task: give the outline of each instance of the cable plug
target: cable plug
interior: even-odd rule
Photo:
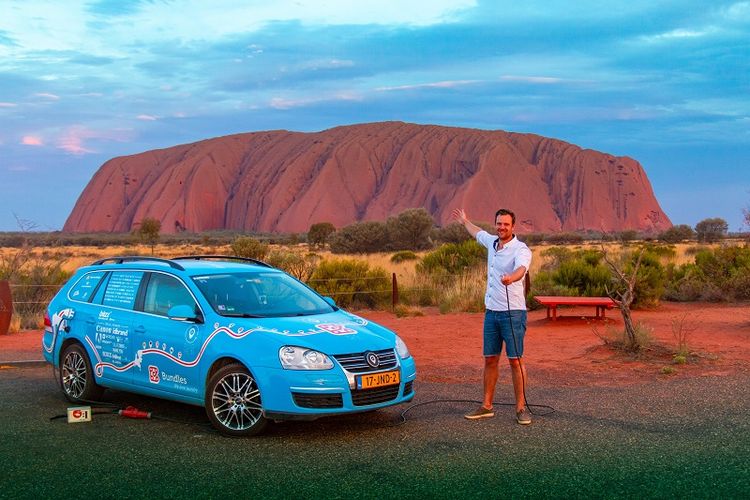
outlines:
[[[119,410],[118,413],[121,417],[136,419],[151,419],[151,412],[142,411],[133,406],[129,406],[124,410]]]

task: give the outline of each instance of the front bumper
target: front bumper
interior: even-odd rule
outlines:
[[[400,378],[399,384],[370,389],[358,390],[354,384],[354,376],[337,365],[332,370],[318,371],[300,371],[271,368],[257,370],[255,376],[260,388],[265,418],[277,420],[308,420],[326,416],[368,411],[411,401],[414,396],[414,382],[416,378],[416,369],[412,356],[399,362]]]

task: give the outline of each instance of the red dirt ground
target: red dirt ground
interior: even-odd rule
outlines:
[[[727,374],[750,369],[750,304],[664,303],[655,310],[633,311],[634,321],[641,321],[652,329],[653,348],[638,356],[619,353],[604,345],[593,329],[605,334],[608,328],[622,330],[623,322],[619,310],[608,311],[606,323],[593,318],[594,308],[559,308],[557,321],[548,320],[544,309],[529,312],[524,358],[532,386],[535,381],[547,385],[618,385],[639,383],[661,377],[677,377]],[[359,314],[396,331],[407,343],[416,361],[420,380],[449,381],[481,380],[483,314],[439,314],[434,311],[425,311],[425,316],[399,318],[388,312],[364,311]],[[672,358],[677,344],[672,332],[672,322],[684,318],[685,330],[691,330],[687,343],[691,353],[685,365],[673,365]],[[674,373],[664,375],[661,371],[665,365],[675,369]]]
[[[634,312],[634,319],[644,323],[653,330],[654,347],[638,357],[619,353],[603,345],[593,330],[622,329],[622,319],[617,310],[608,311],[606,322],[592,318],[594,307],[559,309],[557,321],[547,320],[545,309],[530,311],[524,354],[531,387],[535,382],[551,386],[597,385],[608,386],[640,383],[662,377],[683,377],[727,374],[750,370],[750,304],[663,303],[658,309]],[[483,313],[439,314],[436,310],[426,309],[423,316],[398,318],[390,312],[376,311],[359,311],[359,315],[396,331],[408,344],[417,364],[420,379],[435,382],[480,381],[482,364],[481,337]],[[41,360],[41,330],[0,336],[0,362],[34,360]],[[672,331],[672,322],[684,318],[687,329],[694,329],[687,339],[691,354],[686,365],[672,364],[672,354],[677,347]],[[674,367],[675,373],[664,375],[661,371],[664,366]],[[501,371],[502,377],[507,377],[507,371]]]

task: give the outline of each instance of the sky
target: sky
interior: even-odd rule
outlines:
[[[694,0],[567,1],[399,0],[245,0],[0,0],[0,232],[32,227],[44,231],[60,230],[89,179],[107,159],[229,134],[277,129],[310,132],[341,125],[394,120],[416,123],[534,133],[574,143],[581,147],[634,158],[643,165],[659,202],[674,224],[694,224],[707,217],[724,217],[731,232],[742,229],[743,209],[750,208],[750,1]]]

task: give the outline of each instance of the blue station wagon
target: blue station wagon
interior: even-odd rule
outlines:
[[[71,402],[95,402],[106,387],[203,406],[213,426],[228,436],[251,436],[263,430],[269,420],[302,419],[372,410],[413,400],[416,366],[405,343],[392,331],[336,307],[333,299],[322,296],[291,276],[260,261],[222,256],[187,256],[167,260],[151,257],[118,257],[103,259],[79,269],[51,301],[46,315],[42,349],[46,360],[53,364],[63,392]]]

